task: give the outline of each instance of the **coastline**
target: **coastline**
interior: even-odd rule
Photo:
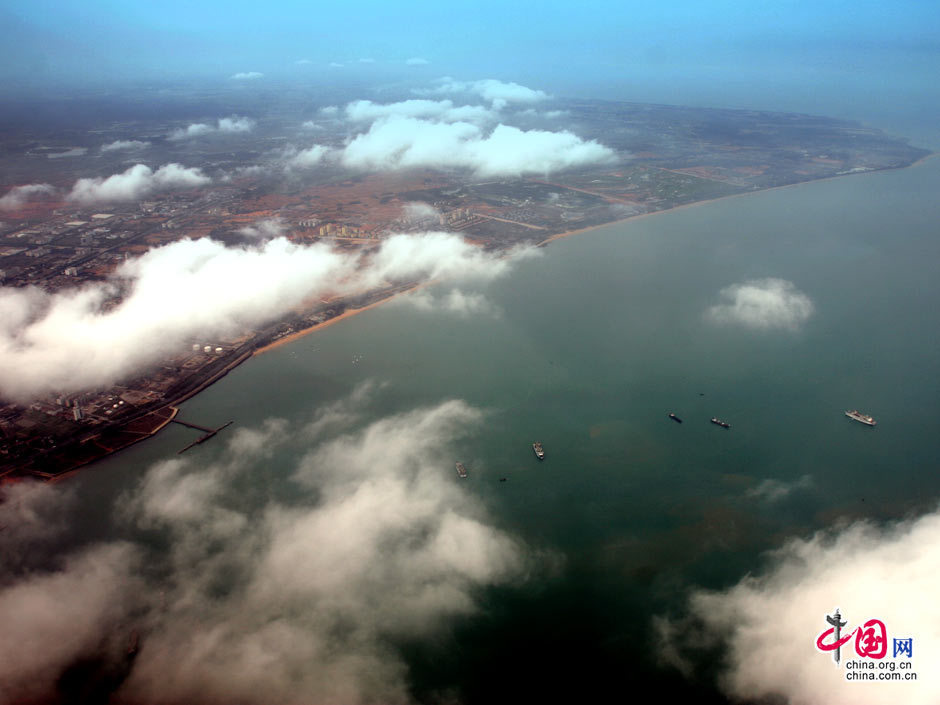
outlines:
[[[788,189],[842,178],[910,168],[918,165],[940,154],[936,152],[924,156],[908,165],[889,169],[882,169],[844,174],[839,174],[823,178],[742,192],[683,204],[664,209],[633,215],[599,224],[587,226],[554,234],[536,243],[534,247],[542,247],[554,241],[590,232],[602,228],[626,223],[729,199],[739,198],[782,189]],[[340,321],[384,304],[403,294],[435,282],[423,282],[403,291],[397,292],[387,297],[360,308],[346,310],[342,314],[316,325],[294,332],[255,350],[251,356],[259,355],[309,335]]]
[[[904,168],[908,168],[912,167],[917,166],[927,161],[940,155],[940,151],[936,152],[932,152],[924,156],[912,163],[906,167],[898,167],[898,169]]]
[[[118,448],[112,450],[99,457],[92,458],[81,463],[69,469],[64,472],[49,476],[41,475],[37,475],[50,484],[54,484],[62,481],[70,477],[84,468],[106,457],[108,457],[122,450],[154,436],[166,427],[171,422],[175,419],[179,412],[179,408],[173,405],[167,405],[171,412],[162,422],[145,434]]]
[[[822,178],[741,192],[704,200],[687,203],[665,209],[634,215],[600,224],[563,232],[550,236],[536,245],[542,246],[554,241],[609,226],[622,224],[633,221],[700,206],[711,203],[744,197],[784,189],[788,189],[840,179],[847,177],[869,175],[889,171],[895,171],[915,167],[935,157],[940,156],[940,152],[933,152],[907,165],[888,169],[882,169],[834,175]]]
[[[59,474],[50,475],[37,473],[33,474],[49,483],[62,481],[84,467],[155,435],[173,420],[180,411],[177,405],[200,393],[223,377],[233,369],[252,357],[259,355],[300,339],[324,328],[389,302],[402,294],[433,284],[438,280],[433,280],[414,284],[359,308],[348,309],[333,318],[293,332],[265,345],[243,353],[221,370],[181,397],[166,406],[172,410],[171,416],[144,435],[125,444],[108,450],[103,454],[80,463]],[[883,171],[894,171],[917,166],[937,156],[940,152],[933,152],[908,165],[893,168],[834,175],[829,177],[742,192],[683,204],[660,210],[637,214],[606,222],[557,233],[548,237],[533,246],[540,247],[554,241],[594,231],[600,228],[619,225],[638,220],[720,201],[783,189],[787,189],[846,177],[873,174]],[[7,481],[4,476],[0,481]]]
[[[330,326],[343,320],[384,304],[406,292],[418,288],[419,284],[406,290],[397,292],[360,308],[348,309],[339,315],[309,327],[296,331],[254,350],[249,356],[254,357],[304,337],[314,332]]]

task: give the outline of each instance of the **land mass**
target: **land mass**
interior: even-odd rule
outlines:
[[[539,245],[568,233],[709,200],[818,179],[908,166],[929,153],[874,129],[850,122],[809,115],[591,101],[570,101],[558,105],[566,129],[616,150],[616,163],[561,172],[538,178],[477,179],[467,172],[420,170],[375,174],[327,166],[304,181],[250,170],[280,140],[287,118],[271,120],[243,144],[189,146],[186,156],[192,165],[243,174],[228,181],[185,192],[149,196],[145,201],[91,208],[64,201],[32,202],[6,214],[0,226],[0,279],[5,287],[37,286],[52,292],[106,279],[122,261],[158,246],[186,238],[210,237],[233,246],[246,242],[243,228],[265,218],[277,218],[289,239],[298,243],[326,242],[341,250],[369,250],[393,233],[453,231],[490,251],[501,252],[520,245]],[[418,282],[398,281],[354,296],[313,301],[262,328],[223,339],[199,340],[130,380],[110,388],[37,399],[28,404],[0,401],[0,479],[29,475],[51,480],[156,433],[174,418],[177,406],[258,352],[414,287]],[[87,131],[43,131],[42,126],[6,130],[3,137],[4,165],[0,180],[3,192],[21,183],[49,183],[63,188],[90,168],[81,155],[103,141],[128,139],[141,133],[167,134],[172,125],[130,121],[105,125],[90,138]],[[104,176],[126,166],[126,156],[95,155],[94,170]],[[165,160],[179,160],[176,143],[153,137]],[[546,118],[535,116],[523,129],[544,129]],[[327,143],[343,139],[340,133],[318,137]]]

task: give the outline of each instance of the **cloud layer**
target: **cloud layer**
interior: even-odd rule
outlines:
[[[211,184],[211,179],[196,168],[188,168],[176,163],[169,163],[154,171],[144,164],[137,164],[118,174],[105,178],[84,178],[77,180],[68,196],[68,200],[84,205],[104,202],[133,201],[161,191],[199,187]]]
[[[389,104],[379,104],[366,100],[355,101],[346,106],[345,113],[348,119],[359,122],[369,122],[388,117],[397,116],[417,118],[428,118],[443,122],[457,122],[461,121],[485,123],[496,119],[497,113],[483,106],[473,106],[467,105],[455,107],[450,99],[438,101],[423,99],[413,99]]]
[[[318,145],[314,145],[306,149],[299,149],[291,145],[281,150],[277,157],[277,162],[284,167],[288,169],[307,169],[315,166],[323,162],[330,154],[330,150],[324,146]]]
[[[482,314],[493,315],[499,315],[500,311],[480,293],[466,292],[456,289],[452,289],[445,295],[437,296],[426,290],[421,290],[408,295],[401,300],[403,304],[412,306],[423,311],[441,311],[462,316],[478,315]]]
[[[779,502],[787,498],[795,492],[806,491],[813,487],[813,478],[809,475],[803,475],[796,480],[790,482],[769,478],[762,481],[755,487],[748,489],[747,496],[771,503]]]
[[[0,703],[50,699],[61,671],[81,657],[96,656],[111,667],[124,664],[129,674],[117,696],[121,701],[167,703],[407,702],[406,666],[393,645],[395,640],[431,637],[453,616],[477,612],[476,593],[483,587],[519,580],[527,561],[522,544],[489,524],[484,509],[454,478],[451,443],[482,420],[481,413],[458,400],[381,419],[352,434],[336,435],[336,420],[348,425],[369,395],[360,391],[350,399],[328,408],[307,428],[292,428],[281,419],[235,433],[219,459],[206,466],[193,459],[164,461],[151,468],[120,510],[124,522],[160,537],[166,551],[154,551],[144,544],[104,543],[63,557],[59,570],[23,573],[0,588],[0,645],[7,655],[0,663]],[[258,476],[291,473],[292,502],[273,501]],[[291,467],[279,468],[271,459],[299,442],[313,448]],[[131,670],[122,649],[132,629],[140,632],[140,648]]]
[[[135,151],[143,149],[151,145],[150,141],[130,140],[115,140],[117,141],[100,146],[100,152],[125,151]]]
[[[14,210],[22,207],[29,201],[39,198],[52,196],[56,193],[56,189],[49,184],[31,184],[12,187],[4,196],[0,197],[0,210]]]
[[[750,701],[778,698],[795,705],[824,702],[833,705],[871,705],[894,702],[924,705],[940,701],[940,683],[930,675],[940,656],[940,609],[935,598],[940,586],[936,567],[940,561],[940,513],[934,512],[920,518],[882,528],[860,522],[841,529],[791,541],[773,555],[773,567],[763,576],[746,578],[725,592],[694,592],[689,601],[690,622],[676,624],[659,620],[665,658],[688,672],[692,663],[685,659],[703,644],[722,643],[727,649],[721,685],[732,698]],[[920,678],[915,682],[847,682],[845,666],[837,668],[829,654],[816,651],[816,638],[829,626],[824,619],[838,607],[848,624],[843,635],[873,617],[883,621],[887,629],[889,660],[894,638],[914,637],[912,669]],[[843,648],[843,661],[858,658],[853,641]]]
[[[252,131],[256,123],[252,118],[237,116],[220,118],[215,126],[207,123],[193,123],[185,128],[181,128],[170,134],[169,139],[176,141],[215,134],[233,134],[246,133]]]
[[[367,132],[354,138],[342,152],[341,160],[346,166],[367,169],[391,169],[421,167],[465,168],[481,176],[518,176],[524,174],[544,174],[572,167],[613,162],[617,158],[611,150],[594,141],[585,141],[570,132],[526,131],[500,124],[487,134],[479,126],[466,122],[443,123],[396,115],[376,120]]]
[[[720,324],[735,324],[758,329],[775,329],[798,330],[814,312],[815,308],[810,298],[789,281],[775,278],[764,278],[733,285],[721,290],[719,297],[723,302],[708,309],[705,316]]]
[[[333,118],[342,115],[355,131],[342,148],[332,148],[316,145],[302,152],[291,146],[277,155],[277,164],[287,168],[308,168],[324,162],[337,162],[347,167],[368,170],[389,170],[413,168],[467,169],[482,177],[509,177],[530,174],[544,175],[569,168],[616,162],[617,154],[595,141],[586,141],[567,131],[524,130],[501,123],[501,111],[511,103],[530,103],[547,98],[546,94],[515,84],[492,80],[461,82],[445,79],[441,86],[422,92],[426,94],[459,93],[476,95],[491,103],[490,107],[479,105],[456,105],[450,100],[414,99],[385,104],[364,100],[350,102],[341,113],[336,105],[321,109],[322,116]],[[203,133],[210,127],[193,125],[190,129],[199,127]],[[316,127],[316,123],[306,122],[303,127]],[[361,133],[361,125],[368,123],[368,130]]]
[[[278,225],[267,221],[256,228],[263,241],[252,247],[228,248],[211,239],[183,240],[151,251],[122,265],[111,282],[49,294],[34,288],[0,288],[0,396],[24,401],[47,392],[77,391],[113,383],[184,347],[192,337],[205,338],[242,331],[287,313],[308,298],[329,293],[355,293],[391,282],[428,280],[441,277],[490,278],[506,273],[521,250],[504,259],[487,253],[456,236],[442,233],[391,236],[369,256],[337,252],[325,245],[298,246],[277,235]],[[116,295],[123,296],[119,304],[112,305]]]
[[[494,79],[487,79],[472,81],[460,81],[448,77],[438,80],[438,85],[432,89],[419,89],[418,93],[429,94],[456,94],[467,93],[474,94],[491,103],[495,109],[500,109],[510,104],[532,103],[547,99],[548,95],[542,91],[529,88],[513,82],[505,82]]]

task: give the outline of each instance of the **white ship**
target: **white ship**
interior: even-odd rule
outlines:
[[[877,422],[869,415],[863,414],[856,410],[850,410],[845,412],[846,416],[861,423],[871,426],[875,426]]]
[[[532,444],[535,454],[539,460],[544,460],[545,454],[541,442],[536,442]]]

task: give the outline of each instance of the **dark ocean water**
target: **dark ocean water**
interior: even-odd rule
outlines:
[[[612,692],[629,701],[641,686],[706,702],[721,700],[706,663],[705,676],[692,681],[658,665],[652,617],[681,614],[691,588],[722,589],[763,568],[767,550],[847,518],[893,519],[932,509],[940,493],[940,439],[934,430],[940,414],[940,225],[940,159],[903,170],[854,176],[739,197],[612,226],[552,243],[496,283],[458,286],[485,299],[483,310],[468,314],[419,309],[400,299],[253,359],[184,406],[183,417],[211,426],[233,419],[239,427],[257,427],[267,418],[306,419],[369,380],[381,384],[354,429],[389,415],[457,398],[485,411],[485,420],[454,442],[455,455],[471,469],[464,491],[477,494],[496,523],[550,563],[526,582],[483,592],[479,614],[454,621],[438,639],[399,644],[407,658],[412,692],[423,701],[454,699],[472,703],[584,700]],[[75,542],[112,535],[109,506],[157,460],[173,457],[193,434],[173,425],[154,439],[87,469],[72,482],[84,505],[102,509],[76,515]],[[767,278],[786,279],[811,300],[815,312],[795,329],[718,325],[705,314],[727,286]],[[278,473],[259,471],[259,498],[277,491]],[[842,415],[855,407],[876,417],[879,426],[872,430]],[[191,452],[207,462],[221,451],[214,441]],[[534,439],[543,441],[548,458],[540,465],[530,449]],[[271,467],[289,466],[292,449],[267,461]],[[708,422],[713,415],[731,423],[729,431]],[[773,487],[790,489],[783,498],[769,499]],[[436,290],[444,295],[457,285],[443,282]],[[680,426],[666,418],[670,411],[684,419]]]

